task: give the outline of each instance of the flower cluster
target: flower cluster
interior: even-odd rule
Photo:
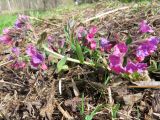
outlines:
[[[151,37],[149,38],[145,41],[139,45],[138,46],[136,50],[136,54],[137,60],[141,62],[142,61],[143,61],[145,57],[151,55],[157,48],[157,46],[160,41],[157,37]]]
[[[17,41],[22,39],[22,36],[25,36],[26,31],[30,29],[31,25],[30,25],[28,17],[23,15],[20,15],[18,19],[16,21],[15,25],[11,28],[7,28],[3,30],[3,33],[0,37],[0,42],[6,45],[12,45],[13,47],[13,43],[17,42]]]
[[[62,39],[56,39],[51,35],[50,35],[47,37],[48,41],[48,47],[52,49],[54,51],[58,52],[59,47],[61,50],[65,45],[65,39],[61,38]]]
[[[133,49],[135,49],[133,53],[129,53],[130,51],[128,50],[130,46],[127,46],[125,42],[120,42],[115,45],[112,44],[109,39],[103,38],[100,39],[100,45],[99,43],[100,50],[105,52],[109,53],[109,55],[108,60],[110,69],[116,73],[121,74],[119,73],[124,73],[131,74],[135,72],[141,73],[142,72],[147,69],[147,64],[142,62],[145,58],[146,57],[152,54],[157,48],[157,46],[160,41],[157,37],[153,37],[153,36],[151,37],[137,45],[136,45],[137,47]],[[85,45],[89,46],[89,47],[91,50],[95,50],[96,46],[96,41],[95,43],[94,37],[97,32],[97,28],[96,27],[92,27],[88,33],[83,27],[79,27],[77,34],[79,40],[84,40],[86,44]],[[139,32],[142,33],[150,33],[154,32],[152,28],[152,27],[147,24],[147,21],[143,20],[139,25]],[[136,56],[135,58],[131,58],[127,55],[129,54],[132,54]]]
[[[18,43],[23,42],[25,41],[21,41],[26,37],[27,32],[30,28],[31,26],[29,22],[29,18],[28,17],[23,15],[19,15],[18,19],[16,20],[15,25],[11,28],[6,28],[3,30],[3,34],[0,37],[0,42],[5,45],[10,47],[10,49],[8,50],[11,54],[8,57],[9,60],[13,60],[12,67],[16,69],[23,68],[27,65],[26,64],[22,58],[21,53],[22,55],[20,47],[19,48]]]
[[[109,55],[109,63],[110,63],[109,65],[110,69],[118,74],[121,73],[128,73],[130,74],[135,72],[139,72],[139,73],[146,69],[147,68],[147,64],[144,63],[134,62],[129,59],[127,62],[128,63],[124,66],[123,67],[124,58],[127,52],[127,45],[126,47],[125,43],[120,43],[116,45],[115,45],[113,49],[114,49],[114,50],[113,54]]]
[[[19,16],[15,23],[15,27],[20,29],[24,27],[27,29],[30,29],[31,27],[28,16],[23,15],[19,15]]]
[[[119,43],[113,47],[113,54],[109,55],[109,61],[110,65],[109,65],[111,69],[112,70],[117,73],[132,73],[136,72],[140,73],[147,69],[147,64],[145,63],[141,63],[145,58],[146,57],[150,55],[157,49],[157,45],[158,45],[160,41],[157,37],[153,37],[153,36],[140,43],[136,49],[135,50],[136,60],[132,60],[129,58],[128,57],[127,62],[125,66],[123,66],[124,58],[129,56],[125,56],[128,50],[128,46],[124,43]],[[153,32],[152,28],[148,25],[146,21],[142,21],[140,24],[140,32],[143,33]],[[108,42],[105,43],[108,44]]]
[[[146,20],[142,20],[142,21],[139,26],[140,28],[139,32],[142,33],[150,33],[154,32],[152,28],[150,28],[152,27],[148,25]]]
[[[88,47],[92,50],[95,50],[96,48],[95,34],[97,33],[97,28],[94,26],[89,29],[89,31],[85,30],[84,27],[80,26],[82,27],[79,27],[77,31],[77,35],[79,40],[82,40],[83,44]]]
[[[131,59],[127,60],[127,64],[124,66],[123,67],[124,58],[126,54],[128,49],[126,44],[124,43],[120,43],[116,45],[115,45],[113,49],[113,51],[114,49],[113,54],[109,55],[109,63],[110,63],[109,65],[110,69],[119,74],[120,73],[127,73],[132,74],[130,73],[138,72],[140,73],[144,71],[145,69],[146,71],[147,65],[148,64],[136,62],[131,61]]]
[[[97,43],[98,37],[96,40],[96,33],[98,32],[97,27],[94,26],[87,30],[83,27],[79,27],[77,31],[76,32],[76,37],[77,37],[80,44],[80,45],[88,47],[90,49],[96,51],[92,53],[96,56],[93,56],[94,60],[98,60],[96,59],[97,55],[99,57],[100,52],[95,48],[100,48],[101,53],[107,54],[108,58],[109,68],[113,71],[118,74],[123,73],[131,74],[136,72],[141,73],[145,70],[147,69],[147,63],[143,63],[143,60],[148,56],[155,52],[160,41],[160,39],[157,37],[152,36],[152,37],[145,39],[145,41],[141,42],[134,42],[135,46],[131,51],[130,45],[128,45],[128,43],[117,40],[114,43],[109,40],[109,38],[100,38],[99,45],[99,47]],[[32,68],[37,69],[39,68],[43,70],[47,70],[47,66],[45,63],[45,54],[39,52],[37,48],[32,44],[27,45],[29,46],[24,45],[23,47],[26,47],[26,52],[24,53],[20,46],[15,43],[22,41],[24,36],[27,36],[27,32],[31,30],[31,26],[29,22],[29,18],[27,17],[28,16],[20,15],[15,24],[14,27],[5,29],[4,28],[3,33],[0,37],[0,42],[8,46],[10,46],[10,51],[11,55],[9,56],[9,60],[13,60],[13,62],[12,66],[17,69],[20,68],[24,68],[28,62],[23,59],[24,55],[25,57],[29,58],[29,62]],[[62,47],[67,46],[67,44],[64,39],[58,40],[58,41],[52,36],[48,36],[48,47],[54,51],[55,52],[59,52],[60,48],[64,48]],[[150,33],[154,32],[152,28],[152,27],[147,24],[147,21],[143,20],[139,25],[139,33]],[[133,58],[129,56],[130,54],[136,56]]]
[[[40,65],[41,69],[46,70],[47,68],[46,64],[45,63],[45,59],[44,55],[39,52],[34,45],[31,44],[27,46],[26,52],[27,54],[30,58],[30,63],[33,68],[38,68]]]
[[[111,50],[112,46],[112,45],[109,40],[105,38],[101,38],[100,43],[100,50],[105,52],[109,52]]]

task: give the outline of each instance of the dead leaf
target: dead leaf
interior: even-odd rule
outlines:
[[[142,93],[136,93],[138,94],[127,95],[123,96],[123,99],[126,105],[132,105],[142,98],[142,96],[143,98]]]

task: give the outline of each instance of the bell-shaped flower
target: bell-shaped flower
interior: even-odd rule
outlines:
[[[136,54],[137,60],[142,61],[143,61],[146,56],[148,56],[154,52],[157,48],[157,46],[160,41],[157,37],[152,37],[148,39],[147,40],[140,44],[136,50]]]
[[[131,74],[135,72],[141,73],[145,70],[147,69],[147,64],[145,63],[134,63],[131,61],[129,61],[126,66],[125,69],[126,69],[126,73],[130,73]]]
[[[90,44],[90,46],[91,50],[95,50],[96,48],[96,41],[92,40]]]
[[[4,44],[8,45],[12,44],[13,40],[12,42],[12,37],[10,37],[10,36],[6,34],[7,35],[4,35],[0,36],[0,42],[2,42]]]
[[[15,27],[17,28],[21,28],[25,26],[26,24],[26,27],[30,28],[28,27],[31,26],[27,23],[29,20],[28,16],[23,15],[19,15],[19,16],[15,23]]]
[[[78,27],[78,29],[76,30],[76,34],[78,38],[78,40],[80,40],[84,37],[86,36],[87,32],[83,26],[82,26]]]
[[[100,43],[100,47],[101,51],[103,51],[107,52],[111,50],[112,46],[112,44],[110,44],[109,40],[105,38],[101,38]]]
[[[20,61],[18,60],[16,61],[12,64],[12,67],[15,69],[21,69],[25,67],[26,65],[27,64],[23,61]]]
[[[44,62],[44,56],[42,54],[38,53],[34,54],[36,55],[31,56],[31,66],[35,68],[36,68]]]
[[[37,53],[37,49],[35,48],[36,47],[31,44],[27,46],[26,52],[29,56],[33,56]]]
[[[43,65],[45,64],[45,59],[44,55],[39,52],[35,47],[36,46],[30,45],[27,47],[26,54],[27,52],[28,56],[30,56],[30,62],[32,67],[34,68],[38,68],[40,65],[42,69],[45,69],[47,67]]]
[[[146,20],[143,20],[140,24],[140,26],[139,24],[140,30],[138,30],[142,33],[147,33],[147,32],[151,33],[154,32],[150,26],[148,25]]]
[[[109,66],[111,70],[118,74],[121,73],[125,72],[124,71],[124,69],[122,65],[122,60],[121,56],[115,55],[110,55],[109,58]]]
[[[118,43],[118,44],[114,46],[114,50],[113,54],[116,55],[125,55],[128,49],[127,45],[126,44],[122,42],[123,43]]]
[[[20,48],[16,47],[13,47],[12,49],[12,53],[13,53],[18,57],[20,54]]]

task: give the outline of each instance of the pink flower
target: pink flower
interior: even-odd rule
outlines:
[[[4,35],[0,36],[0,42],[2,42],[4,44],[9,45],[13,43],[11,42],[13,42],[11,37],[10,36],[6,34],[7,35]]]
[[[18,57],[20,54],[20,48],[16,47],[13,47],[12,49],[12,53],[13,53]]]
[[[150,26],[148,25],[146,20],[143,20],[140,24],[140,30],[138,30],[142,33],[146,33],[149,32],[150,33],[154,32]]]
[[[48,38],[47,38],[49,43],[52,43],[54,40],[52,36],[48,36]]]
[[[30,56],[34,56],[35,55],[37,51],[35,47],[36,46],[34,46],[31,44],[27,46],[26,53]]]
[[[90,46],[91,49],[94,50],[96,49],[96,42],[95,41],[91,41]]]
[[[89,33],[90,34],[92,34],[94,36],[97,32],[98,31],[96,26],[94,26],[90,28]]]
[[[120,65],[115,65],[117,66],[110,66],[111,70],[118,74],[123,73],[125,72],[124,68]]]
[[[128,49],[126,44],[124,43],[118,43],[118,44],[114,46],[114,50],[113,54],[116,55],[122,55],[126,54],[126,53]]]
[[[44,62],[41,67],[42,70],[47,70],[48,68],[46,64]]]
[[[15,69],[20,69],[25,67],[26,63],[22,61],[14,61],[16,62],[12,64],[12,67]]]
[[[63,48],[65,44],[65,39],[62,39],[58,41],[58,47]]]
[[[119,65],[122,63],[122,60],[120,56],[114,55],[109,55],[109,60],[110,66],[114,66]]]
[[[109,64],[110,62],[109,66],[111,70],[118,74],[121,73],[125,72],[124,71],[124,69],[122,65],[122,60],[121,56],[114,55],[110,55],[109,58]]]
[[[79,40],[81,40],[85,35],[86,37],[87,32],[83,26],[82,26],[78,27],[78,28],[76,32],[78,39]]]
[[[7,28],[6,27],[3,31],[3,34],[9,34],[9,33],[11,29]]]

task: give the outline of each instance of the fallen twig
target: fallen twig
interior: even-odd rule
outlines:
[[[0,79],[0,83],[2,83],[12,85],[20,87],[22,87],[24,86],[14,83],[7,82],[2,79],[1,81]]]
[[[54,24],[43,19],[41,19],[34,17],[28,16],[29,18],[37,21],[43,22],[50,25],[58,27],[62,27],[56,24]]]
[[[7,64],[13,62],[13,60],[11,60],[0,64],[0,66],[6,65]]]
[[[82,23],[86,23],[95,19],[103,17],[107,15],[118,11],[123,10],[130,8],[129,6],[125,6],[125,7],[118,8],[110,11],[108,11],[104,13],[95,15],[95,16],[90,18],[83,21]]]
[[[74,120],[74,119],[68,112],[63,109],[57,101],[54,103],[58,106],[57,107],[59,110],[63,115],[66,119],[70,120]]]

